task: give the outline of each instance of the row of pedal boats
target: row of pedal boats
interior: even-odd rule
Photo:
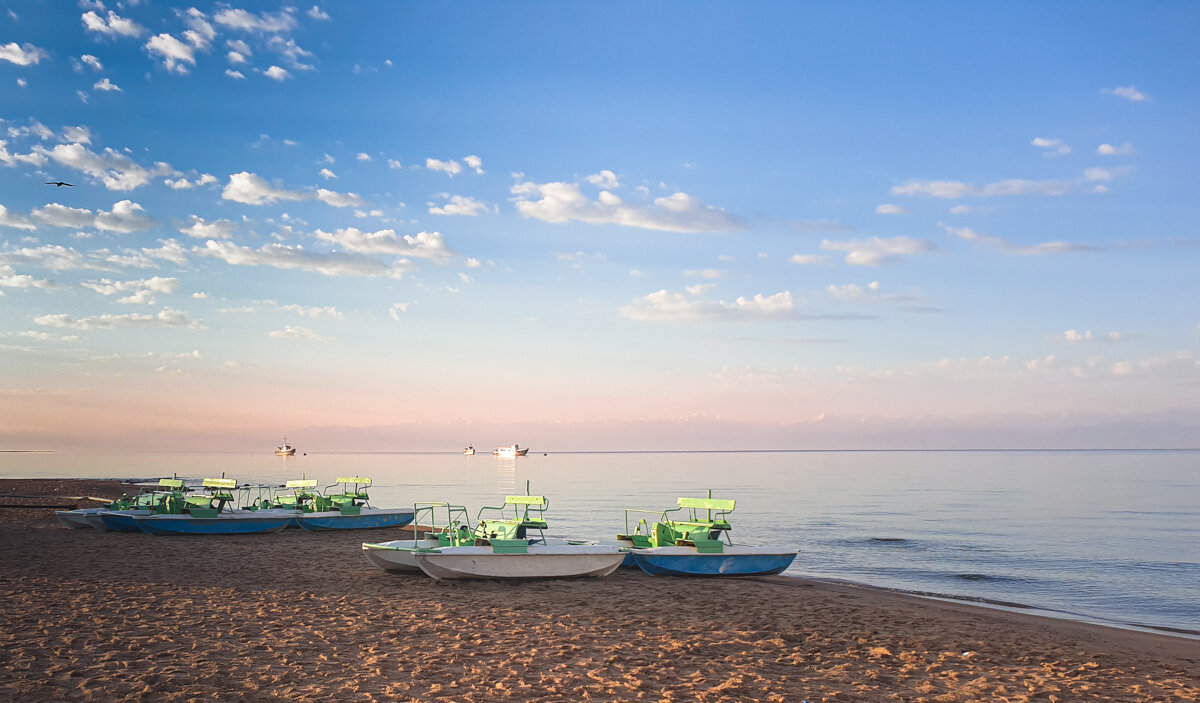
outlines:
[[[602,577],[625,565],[655,576],[745,577],[778,574],[790,566],[799,551],[790,547],[734,545],[731,535],[730,515],[737,505],[733,499],[679,497],[675,507],[664,510],[625,509],[625,530],[617,535],[615,543],[549,538],[545,534],[549,501],[545,496],[529,494],[506,496],[502,505],[481,507],[472,523],[466,507],[445,502],[416,503],[412,508],[373,508],[366,490],[373,482],[367,477],[345,477],[319,491],[315,479],[292,480],[281,487],[240,485],[236,480],[222,477],[206,479],[195,489],[177,478],[165,479],[103,507],[55,512],[65,527],[120,532],[143,532],[155,535],[204,535],[268,533],[296,527],[309,531],[401,527],[417,521],[412,538],[361,544],[367,562],[390,573],[425,574],[439,580],[476,579],[530,579]]]
[[[375,508],[370,506],[367,489],[373,481],[366,477],[339,477],[336,483],[320,491],[316,479],[289,480],[281,489],[273,486],[239,484],[234,478],[204,478],[197,490],[178,478],[164,479],[134,495],[127,495],[102,507],[55,512],[57,519],[67,528],[120,532],[143,532],[154,535],[220,535],[270,533],[293,527],[311,531],[350,529],[368,529],[405,526],[413,520],[412,508]]]
[[[552,540],[545,537],[547,497],[530,495],[527,488],[526,495],[507,496],[502,506],[481,508],[472,527],[465,506],[439,502],[414,504],[414,513],[421,528],[414,530],[414,538],[361,545],[368,563],[392,573],[422,573],[440,580],[477,579],[533,579],[607,576],[622,566],[637,568],[652,576],[731,577],[761,576],[781,573],[792,564],[799,551],[791,547],[733,545],[729,517],[735,508],[735,500],[704,498],[679,497],[676,507],[660,511],[625,509],[626,530],[616,536],[616,544],[571,540]],[[655,516],[637,519],[641,513]]]

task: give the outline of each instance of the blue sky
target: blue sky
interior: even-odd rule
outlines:
[[[282,434],[307,447],[425,450],[517,442],[561,449],[781,447],[1193,446],[1200,420],[1197,193],[1200,56],[1194,37],[1200,14],[1195,4],[727,3],[360,3],[295,5],[0,2],[0,408],[5,446],[253,446]]]

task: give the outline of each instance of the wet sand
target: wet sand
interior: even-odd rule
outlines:
[[[358,545],[405,536],[398,529],[334,533],[299,532],[222,537],[161,537],[65,529],[49,508],[0,508],[0,701],[789,701],[1195,701],[1200,699],[1200,640],[1131,631],[789,577],[715,581],[654,578],[623,570],[603,579],[525,583],[436,582],[423,576],[397,576],[369,566]],[[66,498],[119,495],[129,487],[103,481],[0,480],[0,504],[93,502]]]

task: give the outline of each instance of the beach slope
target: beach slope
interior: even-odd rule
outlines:
[[[0,520],[0,701],[218,700],[223,701],[881,701],[1196,701],[1200,695],[1200,641],[1110,628],[788,577],[717,581],[675,580],[622,571],[604,579],[529,583],[442,583],[420,576],[395,576],[371,567],[360,554],[360,542],[399,538],[399,530],[173,538],[64,529],[49,508],[4,507]],[[0,480],[0,503],[68,503],[79,496],[116,496],[130,487],[98,481]]]

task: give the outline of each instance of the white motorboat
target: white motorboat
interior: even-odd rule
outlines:
[[[473,445],[468,445],[463,451],[464,455],[473,455],[476,453]]]
[[[528,448],[521,448],[516,444],[510,445],[512,446],[493,448],[493,455],[504,458],[511,458],[519,456],[525,456],[529,450]]]
[[[274,453],[278,456],[294,456],[296,452],[296,448],[288,444],[287,440],[285,435],[282,446],[277,446]]]

